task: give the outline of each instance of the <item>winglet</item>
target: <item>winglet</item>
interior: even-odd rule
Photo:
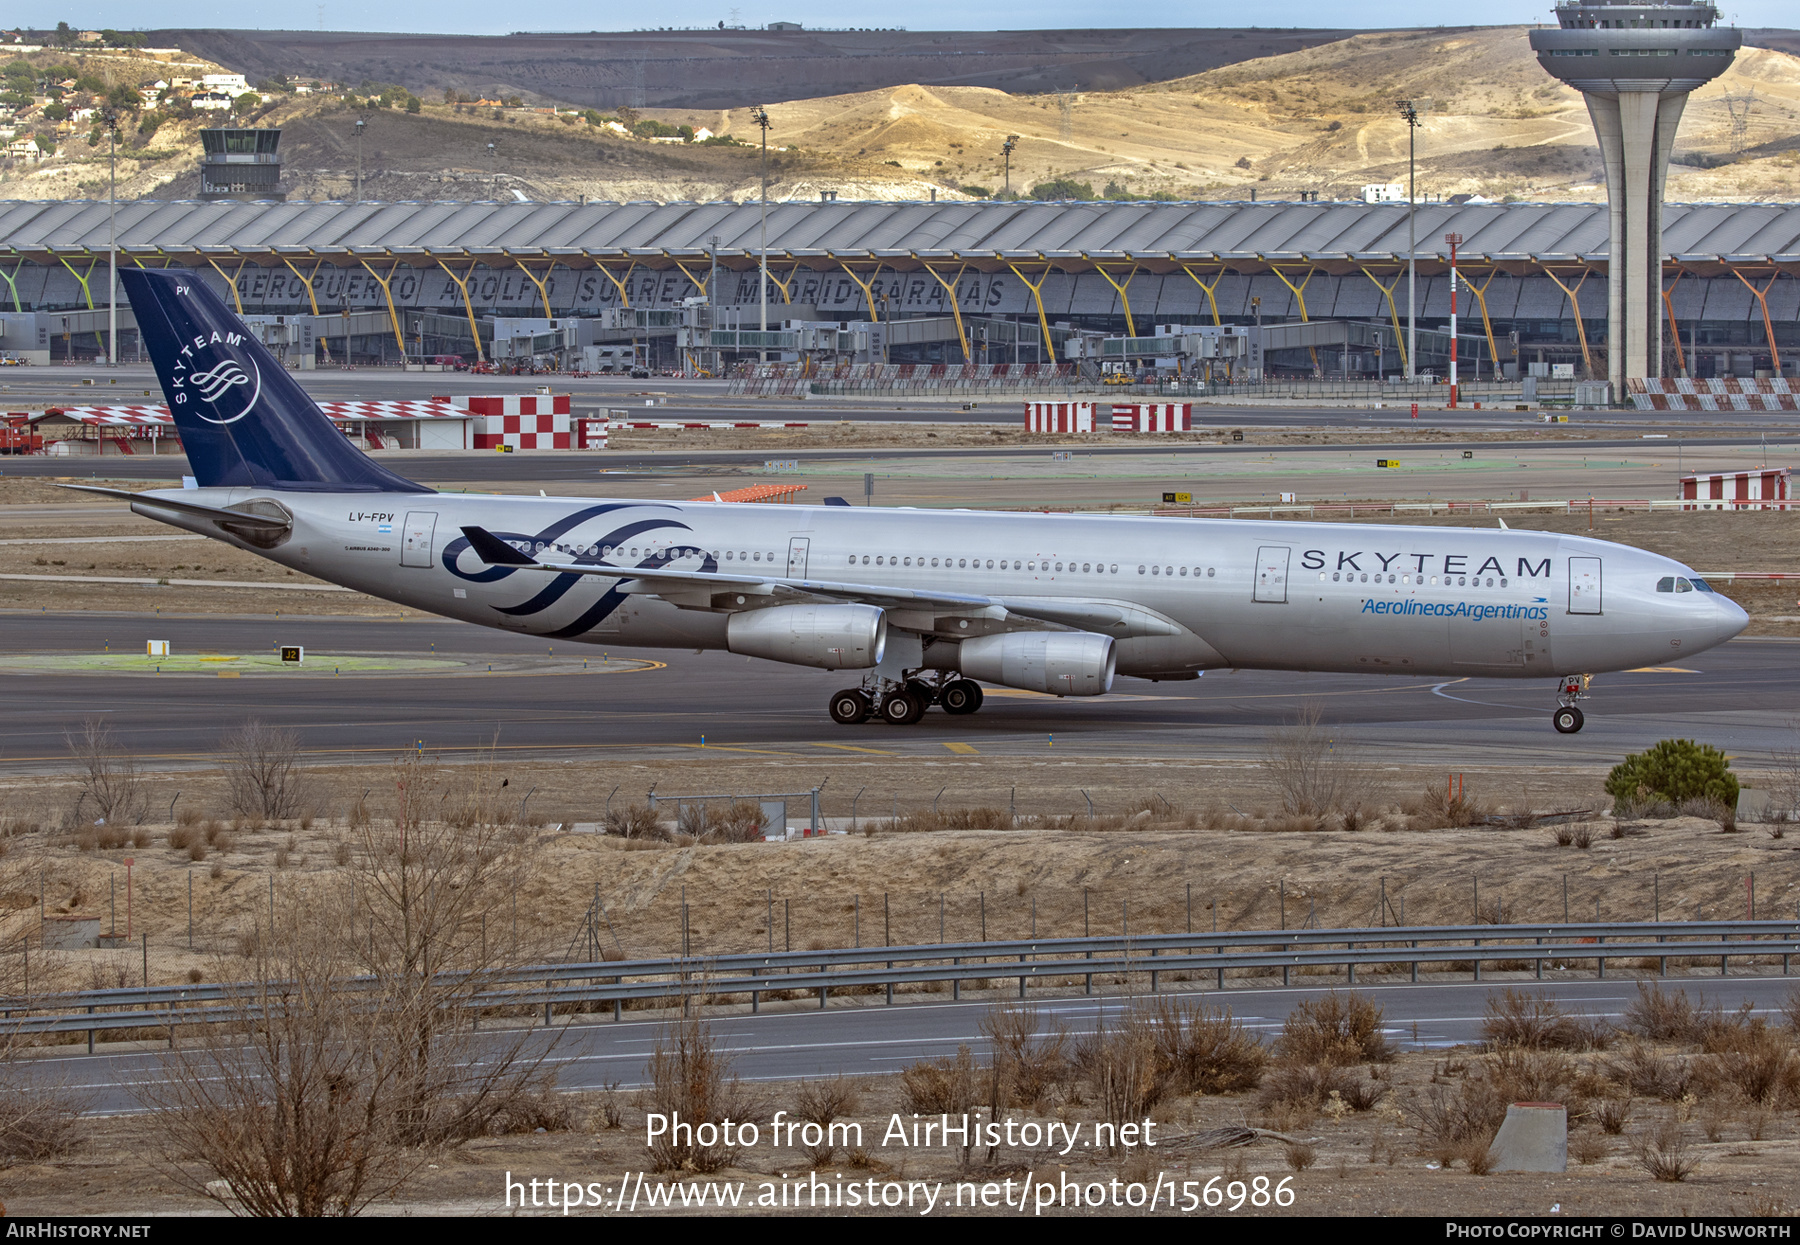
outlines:
[[[464,526],[461,530],[470,543],[471,547],[484,563],[491,565],[514,566],[531,566],[537,564],[534,560],[479,526]]]

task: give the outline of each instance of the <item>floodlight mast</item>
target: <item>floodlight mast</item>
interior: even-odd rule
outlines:
[[[1458,285],[1457,252],[1464,239],[1460,233],[1451,232],[1445,235],[1444,240],[1449,246],[1450,309],[1449,324],[1450,348],[1449,377],[1449,409],[1455,409],[1458,404]]]
[[[1415,380],[1416,356],[1416,207],[1415,176],[1416,134],[1419,123],[1419,111],[1414,100],[1399,100],[1396,105],[1403,120],[1408,128],[1409,154],[1408,191],[1408,251],[1407,255],[1408,293],[1407,337],[1404,373],[1407,382]]]
[[[1627,4],[1620,0],[1570,0],[1555,7],[1558,27],[1530,30],[1529,40],[1543,70],[1582,93],[1596,129],[1606,172],[1609,212],[1607,369],[1616,401],[1633,380],[1662,375],[1663,254],[1661,206],[1676,133],[1689,93],[1726,71],[1743,41],[1738,29],[1718,26],[1719,10],[1711,0],[1661,0]]]
[[[751,119],[761,130],[761,213],[759,243],[759,331],[767,333],[767,305],[768,268],[767,263],[767,222],[768,186],[766,158],[767,154],[767,134],[771,122],[766,108],[760,104],[752,108]],[[759,350],[759,361],[767,363],[767,348]]]
[[[1003,152],[1005,163],[1005,169],[1003,189],[1003,194],[1010,196],[1010,164],[1011,156],[1019,140],[1019,135],[1008,135],[1003,145]]]

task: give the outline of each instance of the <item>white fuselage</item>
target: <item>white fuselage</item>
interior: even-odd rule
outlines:
[[[623,568],[654,567],[965,594],[1025,608],[1044,601],[1105,602],[1149,623],[1116,631],[1118,674],[1175,679],[1218,667],[1534,678],[1660,663],[1708,648],[1742,631],[1744,611],[1711,591],[1658,592],[1658,581],[1694,573],[1667,558],[1595,539],[1514,530],[626,500],[191,489],[165,495],[218,508],[272,498],[293,515],[292,534],[267,550],[220,532],[210,520],[136,506],[150,517],[234,543],[300,572],[424,611],[519,633],[613,646],[725,648],[729,609],[684,607],[632,588]],[[468,546],[464,526],[479,526],[546,562],[619,566],[626,581],[487,565]],[[895,622],[931,635],[930,610]]]

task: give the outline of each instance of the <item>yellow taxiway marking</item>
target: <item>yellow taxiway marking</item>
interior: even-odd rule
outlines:
[[[672,745],[681,748],[698,751],[744,753],[759,755],[772,755],[781,756],[796,755],[792,753],[771,750],[710,744],[704,745],[687,743]]]
[[[1648,666],[1650,667],[1635,668],[1625,671],[1629,673],[1701,673],[1701,671],[1687,668],[1663,666]]]
[[[973,746],[966,743],[954,742],[946,742],[942,745],[951,752],[962,755],[978,755],[978,750]]]
[[[890,751],[880,750],[849,745],[826,743],[818,743],[813,746],[850,752],[889,756],[897,754]]]

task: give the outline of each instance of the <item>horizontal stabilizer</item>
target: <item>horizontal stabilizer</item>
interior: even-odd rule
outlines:
[[[251,528],[267,530],[285,530],[292,526],[291,520],[172,499],[152,492],[138,493],[105,487],[64,484],[57,487],[97,494],[131,502],[134,506],[147,505]]]

